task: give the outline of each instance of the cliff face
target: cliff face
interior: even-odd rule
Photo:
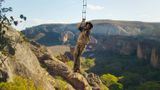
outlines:
[[[138,42],[137,49],[137,58],[141,60],[150,60],[151,55],[151,51],[152,47],[153,47],[155,46],[145,45],[145,44],[140,42],[139,44]]]
[[[15,51],[13,49],[14,55],[7,55],[7,56],[3,54],[1,58],[1,60],[4,60],[5,58],[4,64],[1,63],[2,65],[0,68],[3,71],[7,73],[8,78],[5,78],[9,81],[12,81],[13,77],[16,76],[21,76],[25,77],[34,81],[37,86],[41,86],[47,90],[54,90],[54,78],[51,77],[45,69],[41,67],[39,62],[37,58],[30,48],[30,46],[29,48],[30,43],[26,41],[25,40],[21,35],[20,33],[16,31],[12,28],[10,28],[10,29],[5,32],[7,32],[7,36],[11,38],[10,39],[12,47],[15,47]],[[11,52],[10,50],[9,52]]]
[[[139,59],[143,59],[143,54],[142,49],[139,43],[137,46],[137,58]]]
[[[102,51],[100,50],[102,50],[109,53],[114,52],[112,53],[117,53],[123,55],[133,55],[135,56],[140,60],[146,61],[151,63],[150,64],[154,67],[157,68],[159,67],[159,61],[160,63],[159,57],[159,53],[158,53],[160,46],[160,45],[159,41],[143,38],[133,37],[116,36],[109,36],[111,37],[103,38],[97,38],[99,41],[98,46],[97,44],[96,50]]]
[[[151,63],[153,67],[158,68],[160,67],[160,62],[158,52],[155,48],[153,50],[152,48],[151,57]]]

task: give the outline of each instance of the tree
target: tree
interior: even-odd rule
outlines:
[[[105,74],[100,77],[103,83],[112,90],[123,90],[123,85],[121,83],[117,82],[124,77],[117,77],[113,75],[109,74]]]
[[[17,76],[13,78],[13,82],[1,82],[0,85],[0,90],[43,90],[43,87],[37,86],[36,86],[32,80],[20,77],[21,76]]]
[[[4,28],[5,24],[4,24],[7,19],[6,18],[5,13],[9,11],[13,11],[12,10],[11,8],[2,8],[2,4],[4,1],[5,0],[0,0],[0,51],[3,50],[6,45],[8,45],[9,41],[8,43],[8,38],[5,37],[5,32],[3,28]]]
[[[117,84],[114,84],[109,87],[110,89],[111,90],[123,90],[123,85],[119,83],[115,83]]]
[[[94,66],[95,66],[95,59],[84,58],[86,59],[82,60],[81,64],[82,62],[82,66],[84,70],[88,70]]]
[[[6,31],[4,30],[8,29],[8,27],[12,25],[12,24],[16,26],[21,22],[22,22],[22,20],[26,21],[26,17],[24,15],[20,15],[19,19],[20,17],[21,20],[20,21],[16,20],[15,20],[13,16],[9,16],[11,17],[9,19],[6,15],[7,13],[12,11],[12,7],[3,7],[2,5],[4,2],[4,0],[0,0],[0,51],[2,51],[5,47],[9,45],[10,41],[9,43],[9,37],[8,39],[5,35]]]
[[[138,73],[126,72],[124,73],[123,74],[124,78],[121,80],[124,86],[124,88],[131,88],[135,87],[144,81],[143,77]]]
[[[160,90],[160,83],[152,81],[147,81],[149,82],[146,82],[140,85],[137,89],[138,90]]]

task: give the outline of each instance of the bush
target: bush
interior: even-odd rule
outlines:
[[[110,89],[111,90],[123,90],[123,85],[119,83],[115,83],[117,84],[114,84],[109,87]]]
[[[5,47],[9,45],[9,42],[10,44],[9,37],[8,39],[5,35],[5,33],[3,33],[3,31],[0,26],[0,51],[4,50]],[[0,22],[0,24],[1,24],[1,23]]]
[[[100,88],[100,90],[109,90],[109,88],[104,85],[101,85]]]
[[[56,88],[59,90],[67,90],[68,86],[67,82],[63,80],[63,78],[59,76],[57,76],[55,77],[56,81]]]
[[[113,75],[109,74],[105,74],[100,77],[105,86],[109,87],[111,90],[123,90],[123,85],[121,83],[117,82],[124,77],[117,77]]]
[[[128,72],[124,72],[123,75],[125,77],[121,80],[122,84],[123,82],[124,88],[128,88],[126,89],[131,88],[132,85],[132,88],[137,86],[144,81],[142,76],[140,74],[136,73]]]
[[[82,68],[84,68],[86,70],[90,69],[91,67],[95,66],[95,59],[90,59],[86,58],[88,59],[82,60],[81,64],[82,62]]]
[[[0,83],[0,90],[44,90],[42,88],[38,87],[36,87],[33,81],[28,79],[23,78],[19,76],[16,76],[13,80],[13,82],[4,82]]]
[[[160,84],[156,82],[152,81],[147,81],[149,82],[146,82],[140,85],[137,89],[138,90],[160,90]]]
[[[67,66],[70,66],[68,67],[73,68],[74,62],[70,60],[71,61],[68,61],[66,62]]]

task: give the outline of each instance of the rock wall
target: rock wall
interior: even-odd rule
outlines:
[[[45,69],[41,67],[39,62],[38,59],[30,48],[29,45],[30,43],[24,40],[26,39],[18,32],[12,28],[8,28],[10,29],[6,31],[7,33],[7,37],[9,37],[11,42],[12,48],[13,51],[15,48],[15,52],[14,55],[2,55],[1,60],[5,60],[3,65],[1,61],[1,65],[2,65],[0,68],[1,70],[6,72],[8,76],[7,81],[12,81],[13,77],[16,76],[20,76],[25,77],[34,81],[37,86],[41,86],[45,90],[54,90],[54,82],[55,84],[54,78],[51,77]],[[11,52],[10,49],[9,52]]]
[[[143,54],[142,49],[139,43],[137,46],[137,58],[139,59],[143,59]]]
[[[159,54],[160,55],[158,51],[159,51],[160,45],[159,41],[153,40],[142,38],[132,37],[116,36],[109,36],[111,37],[103,38],[98,38],[99,42],[96,48],[96,50],[102,50],[111,53],[111,52],[120,54],[121,55],[132,55],[137,57],[138,59],[139,60],[147,62],[151,62],[150,63],[153,67],[158,68],[159,66],[160,61],[159,56],[160,58]]]
[[[152,48],[151,57],[151,65],[156,68],[159,68],[160,67],[160,63],[158,62],[160,62],[158,52],[155,48],[153,50]]]
[[[77,90],[100,90],[100,87],[104,84],[100,83],[95,82],[97,81],[90,82],[88,81],[88,77],[84,77],[86,76],[79,73],[74,73],[72,69],[70,68],[64,63],[59,60],[53,56],[48,52],[47,51],[43,52],[41,52],[45,50],[44,49],[43,47],[38,47],[40,48],[35,47],[35,45],[31,45],[32,50],[39,59],[40,63],[44,65],[42,66],[45,66],[47,70],[50,74],[50,75],[54,76],[58,76],[57,75],[62,77],[63,78],[69,83]],[[90,83],[95,83],[94,85]],[[89,77],[92,78],[93,80],[93,77]],[[99,80],[101,83],[100,79]]]

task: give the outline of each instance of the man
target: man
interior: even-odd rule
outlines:
[[[84,50],[86,45],[89,43],[90,39],[90,34],[91,30],[93,27],[92,23],[90,22],[85,22],[85,20],[82,20],[82,21],[79,27],[77,28],[81,31],[80,32],[76,45],[74,52],[74,67],[73,68],[74,72],[79,72],[80,74],[80,56],[82,55],[83,51]]]

